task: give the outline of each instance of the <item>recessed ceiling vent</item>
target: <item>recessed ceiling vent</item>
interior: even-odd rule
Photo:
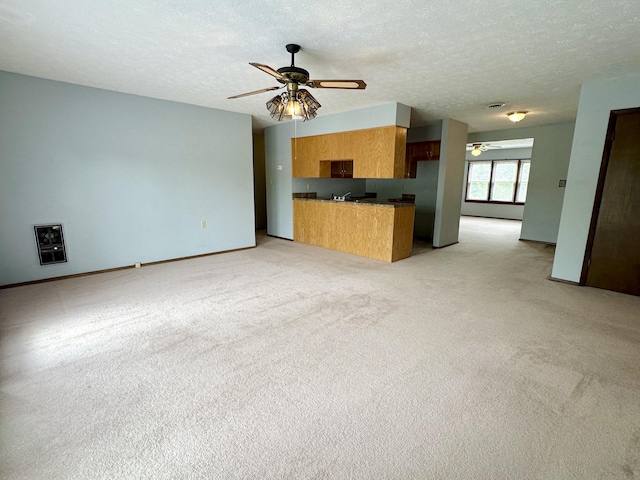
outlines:
[[[502,102],[496,102],[488,105],[487,104],[487,108],[491,109],[495,109],[504,107],[506,103]]]

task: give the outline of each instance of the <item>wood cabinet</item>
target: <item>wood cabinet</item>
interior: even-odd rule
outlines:
[[[387,262],[392,262],[406,258],[410,255],[412,248],[415,211],[415,204],[389,205],[363,204],[351,202],[335,202],[324,200],[294,199],[294,241],[297,241]]]
[[[406,128],[393,126],[352,132],[350,139],[353,144],[351,148],[354,154],[354,178],[404,178],[404,163],[406,148]]]
[[[412,178],[416,178],[417,166],[417,161],[435,161],[440,159],[440,148],[441,142],[439,139],[434,141],[427,141],[411,143],[407,144],[406,148],[405,171],[405,177]]]
[[[330,167],[330,178],[353,178],[353,160],[345,160],[343,161],[329,161]],[[321,176],[323,176],[322,173],[324,169],[321,168]]]
[[[418,161],[439,160],[441,140],[417,142],[407,144],[406,151],[406,157],[413,161]]]
[[[323,177],[330,178],[332,174],[331,165],[324,162],[337,161],[353,161],[353,178],[403,178],[405,169],[406,137],[406,128],[394,126],[383,127],[296,138],[291,140],[292,162],[292,172],[294,177],[310,178],[315,177]]]

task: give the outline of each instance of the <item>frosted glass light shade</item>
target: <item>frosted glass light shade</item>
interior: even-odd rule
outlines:
[[[511,112],[507,114],[508,117],[512,122],[516,123],[524,119],[527,113],[528,112],[521,111],[517,111],[519,112]]]

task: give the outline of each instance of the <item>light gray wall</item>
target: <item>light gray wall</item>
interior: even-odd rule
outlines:
[[[416,178],[400,179],[367,179],[367,192],[377,192],[377,198],[383,201],[393,198],[398,198],[405,194],[415,194],[415,206],[414,236],[431,240],[433,235],[433,228],[435,211],[439,161],[420,161],[417,165]]]
[[[522,220],[524,209],[524,205],[515,205],[484,203],[470,202],[465,201],[468,170],[468,165],[469,161],[526,159],[531,159],[531,148],[518,149],[505,149],[487,150],[477,157],[472,156],[470,151],[466,152],[465,173],[464,171],[463,201],[461,211],[462,215],[466,215],[484,217]]]
[[[561,217],[557,244],[552,273],[552,277],[579,283],[585,253],[595,195],[603,153],[607,128],[611,110],[640,107],[640,75],[623,78],[596,82],[583,85],[581,92],[567,178],[567,185]]]
[[[441,140],[442,136],[443,121],[441,120],[425,126],[417,127],[413,127],[408,130],[407,135],[407,143],[413,143],[427,141],[434,141]]]
[[[353,196],[363,196],[366,190],[366,179],[349,179],[312,178],[308,179],[294,179],[294,186],[293,193],[316,192],[318,198],[330,198],[332,194],[339,195],[343,195],[349,192]]]
[[[0,72],[0,247],[1,255],[0,284],[10,284],[219,251],[255,246],[252,164],[252,137],[250,116]],[[63,223],[69,263],[39,266],[33,224]],[[201,220],[207,221],[207,228],[201,228]]]
[[[552,243],[556,243],[564,192],[565,188],[559,187],[559,180],[566,179],[572,139],[575,123],[565,123],[534,127],[520,127],[496,131],[473,133],[468,135],[468,143],[529,138],[534,138],[534,143],[531,155],[531,169],[526,203],[524,208],[520,238],[526,240],[531,240]]]
[[[458,242],[459,226],[461,209],[465,159],[466,143],[468,132],[468,125],[453,119],[444,119],[442,126],[442,135],[438,177],[438,188],[436,194],[436,204],[433,237],[433,247],[444,247]]]
[[[397,102],[373,107],[325,116],[320,111],[318,117],[308,122],[286,121],[265,129],[265,153],[266,161],[268,234],[282,238],[293,239],[293,209],[292,192],[318,191],[338,193],[352,188],[357,191],[364,190],[366,185],[364,180],[356,181],[348,186],[344,179],[323,179],[322,183],[314,182],[310,179],[292,178],[291,151],[291,138],[392,125],[408,127],[410,120],[410,108]],[[313,185],[307,191],[307,183]]]

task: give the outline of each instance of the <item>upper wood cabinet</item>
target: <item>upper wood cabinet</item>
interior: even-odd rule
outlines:
[[[435,140],[433,141],[427,141],[411,143],[407,144],[406,149],[405,176],[411,178],[415,178],[417,169],[417,161],[432,161],[439,160],[440,156],[440,150],[441,140]]]
[[[331,178],[353,178],[353,160],[344,160],[342,161],[329,161],[331,170],[330,175]]]
[[[440,154],[440,150],[441,140],[436,140],[434,141],[428,141],[411,143],[407,144],[406,153],[407,158],[411,161],[439,160]]]
[[[325,162],[353,160],[353,178],[403,178],[405,169],[406,141],[406,128],[394,126],[376,128],[297,138],[291,139],[292,163],[292,173],[294,177],[331,177],[331,170]]]

